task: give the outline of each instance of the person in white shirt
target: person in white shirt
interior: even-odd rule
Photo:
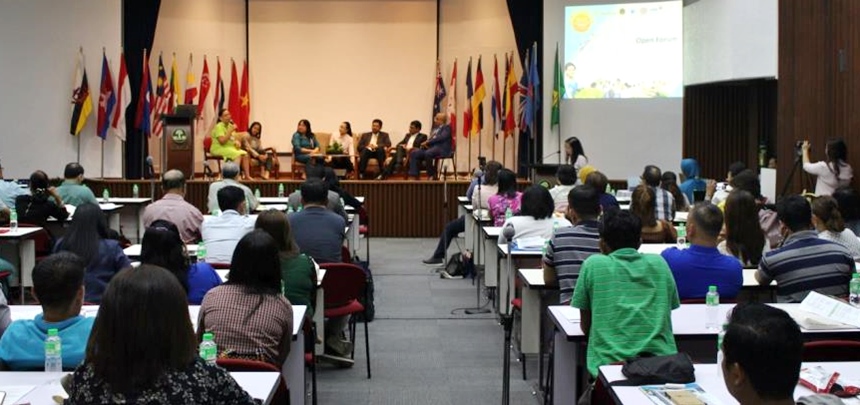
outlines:
[[[330,162],[332,168],[343,169],[348,173],[354,172],[354,162],[356,157],[352,131],[350,122],[344,120],[339,127],[339,134],[331,138],[331,144],[337,143],[341,146],[342,154],[348,155],[348,157],[326,157],[326,161]]]
[[[847,148],[845,142],[841,139],[832,139],[827,142],[825,150],[826,161],[811,163],[809,152],[811,146],[808,141],[803,141],[801,147],[802,151],[803,169],[808,173],[817,176],[815,190],[815,194],[819,196],[826,195],[831,195],[837,188],[848,185],[851,181],[853,177],[853,169],[847,162]]]
[[[565,140],[565,164],[569,164],[573,165],[577,172],[589,163],[587,156],[584,154],[584,150],[581,141],[576,137],[570,137]]]
[[[227,186],[218,191],[217,195],[219,206],[222,212],[220,216],[207,217],[202,224],[202,237],[207,249],[206,261],[210,263],[219,263],[230,264],[236,245],[243,236],[253,230],[256,218],[247,214],[245,195],[240,188],[233,186]]]
[[[559,184],[549,190],[554,202],[554,206],[555,212],[562,213],[566,212],[568,204],[568,195],[575,185],[577,178],[577,172],[573,165],[562,165],[558,167],[556,175]]]
[[[517,243],[518,239],[539,237],[546,240],[552,237],[556,228],[569,227],[573,225],[566,218],[554,216],[554,202],[548,190],[540,185],[534,185],[527,188],[523,194],[520,213],[506,220],[502,227],[503,229],[509,225],[513,226],[515,231],[513,241]],[[498,238],[498,244],[506,244],[507,240],[502,231]]]
[[[209,213],[212,214],[219,210],[218,192],[225,187],[230,186],[238,187],[243,191],[249,205],[249,210],[256,210],[259,204],[259,202],[250,188],[238,182],[236,179],[239,175],[240,171],[239,165],[233,162],[224,162],[222,166],[222,180],[211,183],[209,187],[207,206]]]
[[[851,230],[845,227],[844,220],[839,210],[837,201],[832,196],[819,196],[814,199],[812,203],[812,222],[815,228],[819,233],[819,238],[829,240],[838,243],[848,249],[855,261],[860,260],[860,241]]]
[[[498,193],[498,173],[503,167],[498,161],[489,161],[486,165],[482,180],[480,184],[476,186],[472,193],[472,201],[473,209],[478,210],[488,210],[489,206],[488,201],[490,197]]]
[[[732,189],[731,182],[733,177],[737,175],[741,172],[747,169],[746,164],[740,161],[736,161],[729,165],[726,181],[718,183],[712,179],[707,180],[705,201],[709,201],[715,205],[719,205],[724,201],[725,201]]]

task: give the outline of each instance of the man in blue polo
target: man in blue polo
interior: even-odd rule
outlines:
[[[706,297],[710,285],[716,286],[721,297],[730,298],[736,297],[743,284],[742,264],[733,257],[721,254],[717,249],[717,240],[723,225],[723,214],[717,206],[709,203],[698,203],[689,212],[687,224],[687,237],[691,245],[688,249],[680,249],[673,247],[663,251],[661,255],[667,262],[674,277],[680,299],[697,299]]]

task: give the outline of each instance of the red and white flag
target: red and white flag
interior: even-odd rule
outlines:
[[[207,58],[204,56],[203,70],[201,75],[200,84],[200,91],[197,108],[197,115],[198,119],[197,128],[201,130],[204,135],[208,135],[214,122],[215,118],[214,105],[212,101],[213,96],[210,95],[210,91],[211,84]]]
[[[117,78],[117,93],[116,107],[113,112],[111,120],[111,132],[118,137],[121,141],[126,141],[126,111],[131,102],[131,93],[130,86],[124,54],[121,52],[120,61],[120,67],[119,74]]]
[[[456,91],[457,73],[457,61],[455,58],[449,90],[447,97],[447,107],[446,112],[448,115],[448,123],[451,129],[452,149],[456,149],[457,129],[457,95]]]

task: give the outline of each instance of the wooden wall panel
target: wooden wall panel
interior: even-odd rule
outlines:
[[[856,0],[832,0],[833,32],[833,46],[836,59],[833,68],[834,81],[833,136],[845,139],[848,147],[848,160],[856,170],[860,170],[860,107],[860,60],[860,3]],[[824,145],[819,145],[817,156],[823,156]],[[859,172],[855,175],[854,186],[860,185]]]

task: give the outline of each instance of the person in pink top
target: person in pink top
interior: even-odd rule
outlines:
[[[509,208],[513,216],[520,212],[522,193],[516,190],[516,176],[514,172],[508,169],[501,169],[498,175],[498,193],[490,198],[488,202],[489,206],[490,216],[495,226],[502,226],[506,219],[506,213]]]
[[[147,206],[142,216],[144,227],[148,228],[155,221],[160,219],[171,222],[177,226],[184,243],[194,243],[200,240],[200,228],[203,221],[203,215],[197,208],[184,200],[185,190],[185,176],[180,170],[169,170],[162,177],[162,187],[164,195],[161,199]]]

